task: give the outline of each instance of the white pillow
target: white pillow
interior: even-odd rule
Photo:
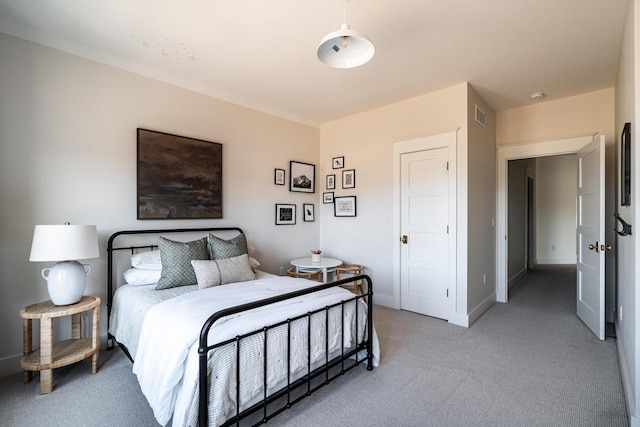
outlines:
[[[248,254],[244,254],[239,256],[230,258],[214,260],[190,260],[196,275],[198,284],[198,288],[202,289],[229,283],[249,281],[255,279],[255,274],[249,262]]]
[[[252,268],[255,268],[261,265],[255,258],[251,257],[249,257],[249,262]]]
[[[161,270],[162,268],[160,250],[154,250],[152,251],[147,251],[132,255],[131,260],[131,266],[138,269],[149,270]]]
[[[146,285],[157,284],[161,276],[161,270],[147,270],[135,268],[130,268],[123,273],[124,278],[126,282],[130,285],[135,286],[139,286]]]

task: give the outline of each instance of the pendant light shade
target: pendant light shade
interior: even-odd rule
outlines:
[[[335,68],[352,68],[357,67],[366,63],[374,56],[375,48],[373,44],[367,35],[359,31],[351,29],[349,25],[346,21],[346,2],[345,0],[344,13],[344,22],[339,30],[330,33],[323,38],[317,50],[317,55],[320,61],[329,66]]]

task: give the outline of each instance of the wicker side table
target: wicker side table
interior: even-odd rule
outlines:
[[[52,392],[52,370],[64,366],[78,362],[92,356],[92,373],[96,373],[98,369],[98,360],[100,343],[99,336],[100,298],[93,296],[83,296],[79,302],[70,305],[56,306],[50,301],[40,302],[24,308],[20,311],[20,316],[23,320],[23,357],[20,362],[23,370],[23,380],[25,384],[32,380],[32,371],[40,371],[40,394],[46,394]],[[72,339],[57,342],[53,342],[53,318],[71,315],[72,329]],[[81,338],[81,313],[88,311],[93,309],[92,338]],[[32,344],[32,319],[40,319],[40,349],[33,351]]]

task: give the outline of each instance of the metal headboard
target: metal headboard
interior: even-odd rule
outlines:
[[[163,234],[186,233],[217,232],[237,231],[239,233],[243,233],[242,229],[238,227],[206,227],[202,228],[159,229],[147,230],[126,230],[115,232],[109,237],[107,247],[107,285],[108,289],[107,296],[107,313],[108,319],[107,324],[109,328],[110,317],[114,293],[114,267],[113,256],[115,251],[129,250],[133,253],[138,249],[147,249],[151,250],[158,247],[156,244],[131,245],[116,247],[115,242],[119,236],[128,235],[144,235],[155,234],[159,235]],[[112,348],[111,337],[109,333],[107,347]]]

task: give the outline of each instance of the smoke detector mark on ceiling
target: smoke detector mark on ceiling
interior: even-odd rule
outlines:
[[[166,37],[162,38],[160,37],[156,38],[154,35],[144,36],[139,36],[135,34],[130,34],[130,38],[134,41],[130,42],[131,47],[135,49],[140,48],[149,53],[156,53],[160,56],[168,60],[179,60],[186,59],[192,61],[196,61],[197,58],[195,54],[196,48],[194,47],[187,47],[184,42],[177,43],[172,41]]]
[[[542,92],[533,92],[535,93],[531,93],[530,98],[533,100],[542,100],[545,96],[546,95]]]

